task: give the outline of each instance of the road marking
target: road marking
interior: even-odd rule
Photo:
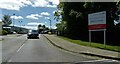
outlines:
[[[25,44],[24,44],[17,50],[18,53],[21,49]]]
[[[113,60],[111,61],[118,62],[117,60]]]
[[[7,61],[9,62],[13,61],[11,60]]]
[[[117,60],[114,60],[104,59],[102,60],[98,60],[86,61],[82,61],[85,62],[101,62],[99,61],[108,62],[117,62]]]

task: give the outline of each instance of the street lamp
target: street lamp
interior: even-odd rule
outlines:
[[[48,19],[50,22],[50,30],[51,28],[51,21],[52,20]]]
[[[51,21],[52,20],[48,19],[50,22],[50,26],[48,34],[51,34],[52,30],[51,32]]]
[[[14,20],[15,16],[14,18],[15,14],[13,14],[13,31],[14,29]]]
[[[21,25],[22,21],[19,21],[20,25],[20,33],[21,31]]]

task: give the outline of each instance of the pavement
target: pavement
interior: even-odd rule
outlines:
[[[69,51],[75,53],[84,54],[88,55],[101,57],[105,58],[110,59],[120,60],[119,53],[120,55],[120,53],[112,51],[105,50],[91,47],[85,46],[80,45],[76,44],[70,42],[60,38],[55,35],[51,35],[45,34],[43,35],[54,45],[58,47],[67,51]]]
[[[0,41],[2,41],[6,39],[7,38],[13,38],[21,36],[23,34],[9,34],[7,35],[0,35]]]

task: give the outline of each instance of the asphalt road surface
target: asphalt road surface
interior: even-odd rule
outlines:
[[[39,39],[27,39],[27,35],[23,35],[18,37],[12,38],[13,37],[9,38],[8,38],[4,40],[3,39],[2,46],[2,61],[5,62],[75,62],[73,63],[84,61],[91,61],[99,59],[95,57],[90,57],[83,55],[72,53],[62,50],[52,45],[43,35],[39,35]]]

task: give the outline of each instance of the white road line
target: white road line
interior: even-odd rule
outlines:
[[[87,61],[82,61],[85,62],[100,62],[98,61],[109,62],[116,61],[116,62],[118,61],[114,60],[105,59],[101,60],[97,60]]]
[[[24,44],[17,50],[18,53],[21,49],[25,44]]]
[[[13,61],[11,60],[7,61],[9,62]]]
[[[111,60],[117,62],[119,61],[116,60]]]
[[[26,44],[22,44],[22,45],[17,51],[18,53],[21,49],[21,48]],[[11,60],[11,59],[7,61],[9,62],[13,61]]]

